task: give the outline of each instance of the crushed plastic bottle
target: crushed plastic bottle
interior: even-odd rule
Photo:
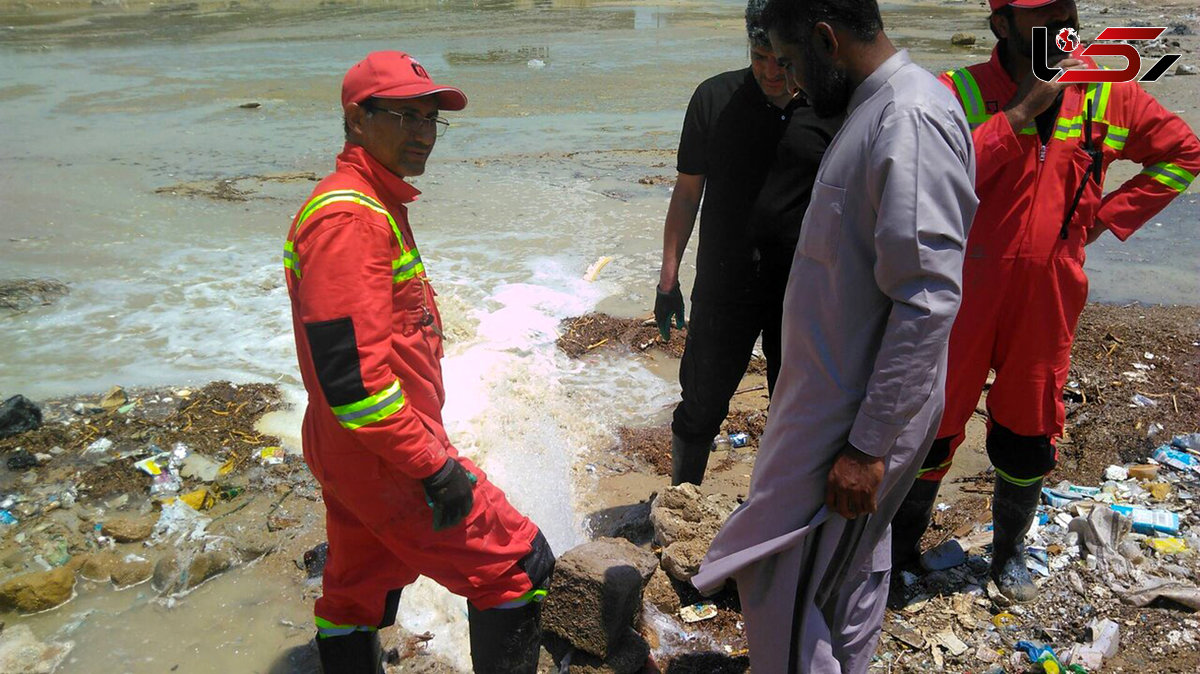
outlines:
[[[1153,459],[1159,463],[1180,470],[1188,470],[1200,472],[1200,458],[1186,452],[1178,450],[1166,445],[1162,445],[1155,450],[1153,454]]]

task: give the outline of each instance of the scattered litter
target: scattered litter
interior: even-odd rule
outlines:
[[[18,523],[18,520],[9,510],[5,509],[0,511],[0,523],[7,525],[14,525]]]
[[[16,395],[7,399],[0,407],[0,438],[6,438],[39,428],[42,424],[42,412],[40,407],[22,395]]]
[[[177,499],[163,505],[160,516],[150,540],[153,545],[168,539],[177,544],[189,540],[200,540],[204,538],[206,528],[211,521],[208,517],[203,516],[195,508]]]
[[[1183,449],[1187,449],[1200,450],[1200,433],[1192,433],[1187,435],[1177,436],[1171,441],[1171,446]]]
[[[927,571],[940,571],[956,567],[965,563],[967,559],[965,552],[958,540],[950,539],[942,544],[922,554],[920,560],[921,567]]]
[[[710,619],[715,618],[718,614],[715,604],[706,602],[702,602],[696,604],[684,607],[680,609],[680,615],[685,623],[693,623]]]
[[[1113,504],[1109,508],[1133,520],[1133,528],[1134,532],[1149,534],[1156,532],[1174,534],[1179,533],[1180,519],[1178,514],[1163,510],[1155,510],[1127,505]]]
[[[86,455],[89,454],[103,454],[108,452],[114,445],[113,441],[108,438],[99,438],[86,447],[83,453]]]
[[[1112,481],[1124,481],[1128,479],[1128,473],[1124,467],[1113,465],[1109,465],[1105,471],[1105,479]]]
[[[160,458],[164,459],[168,456],[165,452],[158,455],[141,460],[135,463],[134,466],[149,475],[153,476],[157,476],[163,473],[162,466],[157,462]]]
[[[613,261],[614,258],[610,256],[602,256],[589,266],[584,275],[583,279],[589,282],[594,282],[603,268]]]
[[[258,452],[260,463],[265,466],[282,464],[284,462],[285,452],[282,447],[274,446],[261,448]]]
[[[1131,406],[1136,407],[1156,407],[1158,403],[1152,399],[1142,394],[1135,394],[1131,399]]]
[[[1031,662],[1042,665],[1042,669],[1048,674],[1058,674],[1064,670],[1063,666],[1059,661],[1055,651],[1050,646],[1038,646],[1028,641],[1021,641],[1016,644],[1016,648],[1021,651],[1028,657]]]
[[[1154,460],[1161,464],[1166,465],[1179,470],[1200,472],[1200,458],[1166,445],[1157,448],[1154,452],[1153,456]]]
[[[968,651],[969,647],[951,631],[946,631],[938,634],[935,637],[939,644],[946,648],[950,655],[957,658]]]
[[[38,462],[37,458],[31,453],[23,449],[19,449],[10,453],[6,462],[7,466],[10,471],[24,471],[37,466]]]
[[[110,411],[116,410],[124,406],[128,403],[128,397],[125,391],[119,386],[115,386],[102,397],[100,403],[100,407],[105,410]]]
[[[1163,555],[1177,554],[1187,552],[1188,548],[1186,541],[1181,538],[1173,537],[1155,538],[1146,539],[1147,545]]]
[[[303,565],[308,578],[312,579],[321,577],[327,560],[328,548],[328,542],[323,542],[304,553],[303,558]]]
[[[196,453],[191,453],[180,463],[180,477],[195,479],[208,483],[212,482],[219,476],[222,465],[203,455]]]
[[[1001,612],[992,617],[992,623],[999,629],[1006,629],[1016,627],[1018,624],[1018,620],[1013,614],[1006,612]]]
[[[216,498],[207,488],[201,488],[178,497],[178,500],[184,502],[195,510],[200,511],[210,509],[216,505]]]
[[[1127,471],[1130,478],[1142,481],[1148,481],[1153,480],[1157,477],[1158,471],[1158,466],[1149,464],[1131,466]]]
[[[1166,500],[1171,490],[1170,484],[1159,482],[1155,483],[1149,483],[1143,486],[1151,495],[1155,500],[1160,501]]]

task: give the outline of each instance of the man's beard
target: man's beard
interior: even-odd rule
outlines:
[[[817,117],[830,118],[845,115],[853,90],[845,72],[834,67],[832,63],[824,61],[810,45],[804,61],[805,79],[805,93]]]

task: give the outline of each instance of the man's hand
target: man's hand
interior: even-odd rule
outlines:
[[[436,532],[451,528],[461,523],[470,512],[473,505],[473,490],[477,478],[465,469],[454,459],[450,457],[436,473],[422,480],[427,502],[433,510],[433,527]]]
[[[654,310],[655,319],[661,335],[664,341],[668,341],[670,337],[671,318],[674,317],[676,329],[682,329],[684,325],[684,303],[679,285],[676,283],[669,292],[664,292],[660,287],[656,287],[656,298]]]
[[[847,443],[839,454],[828,475],[826,489],[826,505],[840,515],[848,519],[854,519],[860,515],[874,513],[877,508],[877,492],[884,475],[884,459],[868,456]]]
[[[1098,219],[1096,219],[1092,227],[1087,230],[1087,236],[1084,244],[1085,246],[1089,245],[1095,241],[1107,231],[1108,231],[1108,227]]]
[[[1030,125],[1037,116],[1048,109],[1055,101],[1061,92],[1071,85],[1057,82],[1045,82],[1035,76],[1032,72],[1027,72],[1020,82],[1017,91],[1004,110],[1014,130],[1018,131]],[[1063,70],[1082,68],[1086,66],[1083,61],[1072,58],[1065,58],[1056,65]]]

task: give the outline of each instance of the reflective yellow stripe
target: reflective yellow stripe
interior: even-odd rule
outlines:
[[[534,589],[515,599],[495,607],[497,609],[513,609],[522,607],[532,603],[537,603],[543,601],[547,594],[547,589]]]
[[[295,233],[299,231],[308,220],[320,209],[330,204],[339,203],[354,203],[370,209],[384,216],[389,223],[403,253],[399,260],[393,260],[393,278],[395,283],[410,280],[420,274],[424,274],[425,270],[416,248],[408,249],[395,219],[379,201],[364,193],[353,190],[336,190],[314,196],[300,211],[295,224]],[[299,258],[295,252],[293,241],[285,241],[284,268],[291,269],[300,279]]]
[[[295,274],[297,278],[301,278],[301,272],[299,266],[299,261],[294,249],[294,243],[291,241],[285,241],[283,261],[285,268],[290,270]]]
[[[1195,180],[1195,176],[1183,168],[1171,163],[1162,162],[1145,168],[1141,173],[1148,176],[1165,185],[1182,193]]]
[[[379,628],[373,626],[355,625],[339,625],[314,615],[314,622],[318,631],[318,638],[325,638],[348,635],[358,631],[375,631]]]
[[[1106,136],[1103,143],[1115,150],[1119,151],[1123,150],[1128,139],[1130,131],[1129,129],[1109,124]]]
[[[970,127],[974,129],[991,118],[986,112],[985,105],[980,88],[968,69],[964,68],[953,71],[948,71],[947,74],[954,83]]]
[[[331,407],[334,414],[343,427],[352,430],[375,423],[391,416],[401,410],[405,404],[404,395],[398,379],[382,391],[358,401],[344,405]]]
[[[1096,103],[1093,110],[1093,121],[1099,121],[1104,122],[1106,119],[1107,106],[1109,101],[1111,89],[1111,83],[1103,83],[1099,85],[1099,94],[1096,98]]]
[[[1041,476],[1026,479],[1016,478],[1006,473],[997,467],[995,471],[1000,478],[1016,486],[1023,487],[1032,485],[1045,478]]]
[[[952,464],[952,460],[948,460],[934,467],[920,469],[917,474],[918,478],[924,475],[934,472],[943,471],[949,468]]]
[[[352,190],[337,190],[314,196],[302,210],[297,222],[297,229],[318,209],[330,203],[350,200],[360,202],[372,209],[387,215],[386,209],[375,199],[364,193]]]
[[[392,261],[393,277],[395,283],[399,283],[413,278],[419,274],[424,272],[424,268],[419,251],[414,248],[397,259]]]
[[[1053,137],[1059,140],[1065,140],[1069,138],[1082,136],[1083,124],[1083,116],[1077,116],[1073,118],[1060,117],[1057,121]]]

